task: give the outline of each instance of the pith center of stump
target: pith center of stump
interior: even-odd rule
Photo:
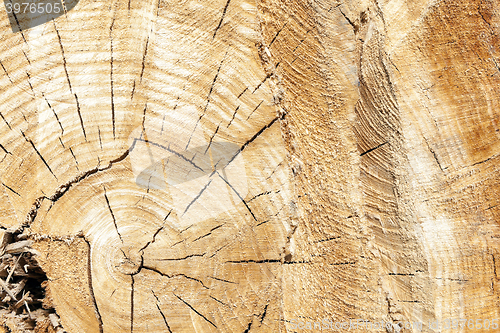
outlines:
[[[118,258],[118,262],[117,267],[120,272],[126,275],[133,275],[138,273],[141,268],[143,262],[142,251],[139,251],[131,246],[125,246],[127,245],[121,247]]]

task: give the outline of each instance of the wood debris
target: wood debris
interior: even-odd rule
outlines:
[[[47,302],[44,302],[45,294],[45,288],[47,277],[36,261],[30,247],[33,243],[18,232],[9,230],[0,230],[0,331],[4,330],[13,332],[60,333],[64,332],[54,308],[47,306]]]

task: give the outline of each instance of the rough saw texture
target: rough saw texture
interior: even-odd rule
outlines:
[[[393,328],[378,331],[398,331],[397,322],[422,322],[425,333],[434,331],[428,321],[458,318],[489,320],[500,318],[498,299],[499,264],[498,191],[500,144],[498,101],[500,82],[500,5],[493,0],[437,1],[384,0],[339,2],[330,0],[98,1],[80,0],[72,10],[48,22],[13,34],[7,13],[0,13],[0,179],[0,222],[3,228],[18,229],[29,239],[47,279],[46,290],[66,332],[294,332],[290,322],[357,319],[393,323]]]

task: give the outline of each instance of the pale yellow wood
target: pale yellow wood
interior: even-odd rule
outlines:
[[[0,46],[0,226],[24,233],[18,241],[36,242],[23,250],[33,252],[47,277],[47,304],[53,306],[67,332],[293,332],[292,322],[360,319],[394,325],[377,331],[397,331],[398,322],[422,322],[424,332],[433,331],[428,322],[459,318],[490,320],[498,318],[498,248],[499,64],[500,5],[494,1],[393,1],[273,0],[100,1],[80,0],[73,9],[53,20],[21,32],[12,32],[7,14],[1,11]],[[0,322],[20,329],[20,317]],[[61,330],[48,324],[38,331]]]

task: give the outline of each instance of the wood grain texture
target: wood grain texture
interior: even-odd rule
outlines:
[[[422,322],[424,332],[456,332],[429,327],[429,322],[455,318],[498,319],[499,237],[498,221],[499,135],[498,123],[500,6],[493,0],[391,1],[276,0],[80,1],[70,12],[44,24],[13,34],[7,13],[0,14],[0,180],[0,226],[19,230],[34,243],[39,264],[47,276],[47,292],[67,332],[293,332],[291,320],[362,320],[393,324],[379,332],[417,332],[421,330],[396,327],[399,322]]]

